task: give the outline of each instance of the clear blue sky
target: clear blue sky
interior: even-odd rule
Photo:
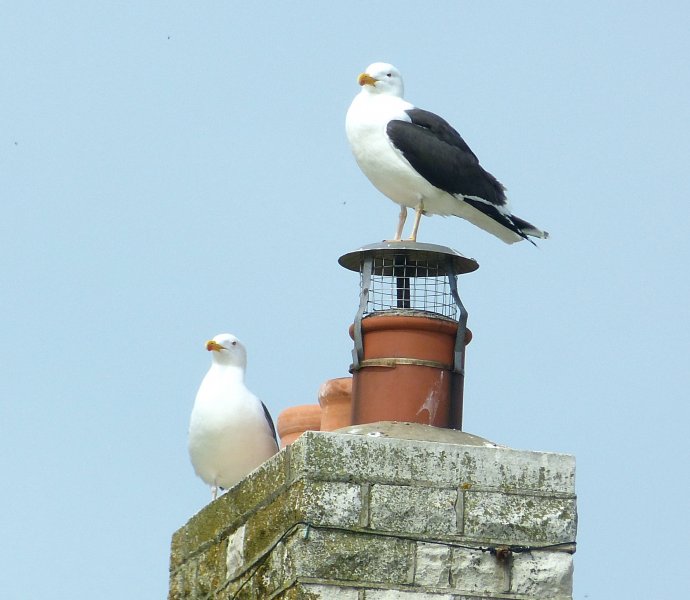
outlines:
[[[248,384],[276,414],[289,405],[313,402],[322,381],[347,374],[351,344],[346,332],[357,307],[358,277],[337,265],[340,254],[393,235],[398,209],[371,186],[353,163],[344,135],[344,114],[357,89],[356,77],[371,61],[392,61],[404,75],[408,100],[446,117],[508,190],[515,213],[552,232],[547,242],[509,246],[458,219],[425,218],[418,240],[448,245],[480,261],[481,269],[460,281],[475,338],[468,350],[465,429],[511,447],[572,453],[577,456],[580,521],[575,576],[575,598],[671,598],[688,589],[688,412],[690,132],[690,10],[686,2],[346,2],[335,3],[157,2],[5,2],[0,9],[0,268],[3,280],[0,397],[0,560],[2,599],[164,598],[170,535],[209,500],[209,491],[193,474],[186,452],[187,422],[196,389],[210,362],[203,341],[224,330],[237,334],[249,348]]]

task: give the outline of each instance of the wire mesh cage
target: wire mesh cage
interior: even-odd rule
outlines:
[[[339,263],[348,269],[360,272],[360,316],[365,317],[376,313],[396,311],[419,311],[457,320],[461,306],[457,292],[456,279],[458,274],[474,271],[479,266],[473,259],[467,258],[449,248],[435,245],[418,243],[385,242],[367,246],[342,256]]]
[[[455,319],[457,318],[458,310],[448,278],[447,264],[439,264],[437,260],[429,260],[428,256],[411,256],[406,254],[390,255],[373,255],[372,273],[369,285],[369,291],[364,315],[395,309],[427,312]],[[361,280],[362,288],[367,283]],[[361,273],[362,280],[365,273]]]

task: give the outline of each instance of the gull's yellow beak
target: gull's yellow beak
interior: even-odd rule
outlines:
[[[361,73],[358,78],[358,84],[361,86],[367,85],[371,85],[373,86],[376,84],[377,80],[366,73]]]
[[[206,347],[207,351],[220,351],[226,349],[221,345],[214,340],[210,340],[206,342]]]

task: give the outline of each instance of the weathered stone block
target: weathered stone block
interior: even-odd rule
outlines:
[[[216,541],[239,520],[240,514],[235,507],[225,501],[225,496],[208,505],[189,520],[185,526],[173,535],[173,559],[170,564],[172,568],[199,552],[203,547]]]
[[[277,597],[280,600],[358,600],[359,594],[358,589],[337,586],[297,583]]]
[[[271,545],[277,542],[279,538],[295,524],[301,520],[301,514],[298,508],[299,500],[303,487],[300,481],[286,490],[278,497],[274,501],[248,516],[246,523],[246,530],[244,537],[243,557],[246,562],[251,563],[264,554]]]
[[[324,432],[306,432],[292,448],[292,461],[293,473],[299,472],[311,477],[319,479],[350,480],[405,484],[430,484],[454,482],[457,478],[450,464],[452,459],[448,452],[448,445],[383,438],[339,434]]]
[[[210,595],[222,585],[226,578],[225,564],[226,560],[226,541],[224,540],[209,547],[200,554],[197,560],[196,587],[196,596],[202,598]]]
[[[187,530],[187,525],[173,533],[171,541],[170,560],[170,571],[173,572],[181,565],[185,562],[188,557]]]
[[[168,600],[186,600],[194,597],[193,592],[195,584],[197,568],[196,561],[190,560],[177,568],[170,578],[170,584]]]
[[[403,584],[410,583],[411,545],[409,541],[362,533],[309,529],[303,527],[290,537],[287,543],[286,567],[297,577],[304,577],[344,582],[372,582],[394,584]]]
[[[450,564],[451,548],[445,545],[439,544],[418,542],[416,545],[416,553],[414,583],[419,586],[448,587],[450,584]]]
[[[533,552],[515,555],[513,559],[511,593],[522,594],[536,598],[547,598],[557,600],[571,599],[572,593],[572,582],[573,570],[572,555],[562,552],[533,551]]]
[[[226,568],[227,578],[234,579],[246,569],[246,563],[244,553],[244,541],[246,529],[246,525],[242,525],[229,536],[227,541]]]
[[[503,543],[525,544],[552,543],[566,543],[574,540],[576,532],[576,513],[575,500],[567,498],[507,494],[492,492],[465,492],[464,509],[464,534],[475,538],[499,540]]]
[[[371,486],[370,497],[370,528],[379,530],[410,533],[447,535],[457,533],[457,517],[455,509],[457,498],[457,490],[425,487],[402,486],[377,484]]]
[[[518,491],[540,493],[575,494],[575,458],[569,455],[541,452],[523,451],[506,448],[476,448],[459,446],[457,452],[457,460],[460,465],[461,480],[460,484],[465,490],[474,487],[498,489],[502,491],[514,492]]]
[[[303,520],[315,525],[320,525],[344,527],[352,527],[359,523],[362,502],[361,485],[344,482],[301,481],[302,490],[298,498],[298,504],[297,508]]]
[[[510,579],[509,574],[509,566],[506,562],[497,560],[495,556],[481,551],[459,548],[454,548],[451,561],[451,587],[456,591],[484,594],[500,594],[508,591]]]
[[[234,600],[235,595],[252,599],[261,600],[270,598],[291,579],[285,568],[286,549],[284,543],[279,543],[271,552],[246,571],[243,576],[233,581],[228,585],[229,597]]]
[[[233,505],[242,516],[254,510],[260,505],[265,503],[272,497],[280,493],[288,482],[289,462],[289,456],[287,452],[279,452],[258,467],[220,498]]]
[[[413,591],[389,590],[367,590],[365,593],[365,600],[454,600],[456,597],[451,594]]]
[[[264,553],[269,546],[277,541],[278,537],[300,522],[307,522],[316,526],[351,527],[359,523],[362,502],[360,485],[343,482],[328,482],[300,480],[294,483],[272,502],[248,516],[242,546],[242,561],[251,562]]]
[[[300,474],[319,479],[365,481],[406,485],[429,485],[439,487],[490,487],[508,491],[534,491],[564,493],[574,493],[575,464],[572,456],[552,453],[517,451],[509,448],[474,446],[406,440],[392,438],[349,435],[327,432],[306,432],[291,448],[291,463],[293,475]]]

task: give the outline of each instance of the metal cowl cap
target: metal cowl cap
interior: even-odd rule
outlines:
[[[473,272],[478,269],[479,265],[475,259],[466,257],[457,251],[445,246],[408,241],[397,242],[389,241],[378,243],[370,244],[345,254],[338,259],[339,264],[345,268],[360,273],[364,257],[369,256],[382,259],[402,254],[406,255],[412,260],[437,264],[441,261],[450,261],[456,275]]]

